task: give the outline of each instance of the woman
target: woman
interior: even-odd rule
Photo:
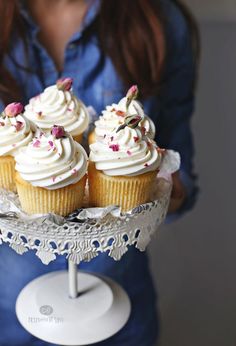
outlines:
[[[174,218],[192,207],[196,193],[192,171],[193,148],[190,129],[190,117],[193,110],[195,73],[196,69],[191,34],[190,18],[185,10],[174,1],[168,0],[130,0],[122,1],[100,0],[89,1],[83,0],[30,0],[26,1],[12,0],[0,0],[1,21],[0,26],[0,95],[3,109],[5,103],[19,100],[26,104],[31,97],[41,92],[43,88],[54,83],[61,76],[73,77],[74,92],[88,105],[92,105],[99,114],[105,106],[119,100],[131,84],[138,84],[146,111],[157,125],[157,141],[160,146],[177,150],[182,156],[181,172],[173,177],[174,184],[170,218]],[[131,248],[120,262],[115,262],[106,255],[101,255],[90,263],[80,265],[83,269],[103,273],[113,278],[125,288],[131,299],[133,308],[131,318],[123,330],[113,337],[98,345],[127,346],[154,346],[158,331],[158,326],[155,306],[156,297],[148,266],[147,255]],[[19,256],[3,244],[0,251],[0,346],[21,346],[46,345],[46,343],[35,339],[20,326],[15,317],[14,307],[16,298],[20,290],[32,279],[47,272],[66,268],[66,260],[62,257],[48,266],[41,264],[34,254],[29,252],[23,256]]]

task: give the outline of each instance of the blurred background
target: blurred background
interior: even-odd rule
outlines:
[[[197,18],[201,34],[202,52],[199,81],[196,104],[196,109],[192,125],[195,138],[196,157],[195,162],[196,170],[199,175],[200,192],[198,202],[193,211],[177,222],[163,227],[157,239],[153,239],[150,249],[152,270],[159,293],[159,304],[161,319],[161,336],[158,346],[236,346],[236,227],[235,206],[236,186],[235,182],[236,164],[236,156],[233,150],[235,146],[236,114],[236,0],[185,0]]]

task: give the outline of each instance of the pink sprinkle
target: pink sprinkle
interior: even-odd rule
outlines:
[[[127,149],[127,153],[130,157],[132,155],[130,151],[128,150]]]
[[[42,111],[38,112],[37,113],[37,117],[40,117],[38,118],[42,117]]]
[[[136,142],[139,140],[139,137],[135,136],[133,138],[135,143]]]
[[[52,149],[54,146],[53,142],[52,141],[48,141],[49,144]]]
[[[45,134],[43,132],[40,132],[39,136],[41,137]]]
[[[52,178],[53,183],[54,181],[55,183],[56,178],[54,175]]]
[[[34,141],[33,146],[33,147],[38,148],[40,147],[40,142],[41,144],[40,139],[39,141],[38,139]]]
[[[144,166],[147,167],[150,165],[147,163],[145,163]]]
[[[21,130],[23,126],[23,122],[19,121],[16,121],[16,122],[15,126],[14,124],[16,131],[20,131]]]
[[[12,144],[12,147],[16,147],[16,144]]]
[[[119,145],[117,144],[113,144],[108,147],[114,151],[114,152],[118,152],[119,150]]]
[[[68,108],[67,110],[70,112],[72,112],[72,109]]]
[[[77,170],[75,169],[73,169],[72,172],[73,175],[76,175],[77,174]]]
[[[118,110],[116,111],[116,115],[123,117],[127,114],[126,113],[122,111]]]

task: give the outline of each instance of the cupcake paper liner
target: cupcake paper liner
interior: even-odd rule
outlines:
[[[15,175],[15,161],[13,157],[9,155],[10,156],[1,156],[0,159],[0,187],[11,191],[16,192]]]
[[[88,143],[89,145],[94,143],[95,141],[96,133],[95,135],[95,130],[93,130],[93,131],[89,133],[88,138]]]
[[[23,180],[18,172],[16,175],[16,182],[17,190],[22,208],[26,213],[31,214],[37,214],[54,213],[63,216],[65,216],[72,212],[76,209],[81,207],[83,202],[84,193],[86,181],[86,175],[78,182],[74,184],[58,189],[54,190],[48,190],[44,188],[32,186],[31,184]]]
[[[117,205],[121,206],[122,211],[127,211],[141,204],[148,202],[150,199],[150,197],[157,173],[157,171],[149,172],[141,175],[129,177],[121,176],[111,177],[113,176],[108,176],[97,170],[96,169],[94,164],[89,164],[89,202],[90,206],[101,207],[105,207],[109,205]]]
[[[76,136],[73,136],[74,141],[75,141],[81,144],[83,140],[83,133]]]

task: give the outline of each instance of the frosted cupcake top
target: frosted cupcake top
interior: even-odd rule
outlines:
[[[85,105],[72,93],[72,79],[68,78],[64,78],[57,81],[56,85],[49,86],[40,94],[30,99],[29,104],[25,108],[25,116],[32,121],[45,132],[49,132],[54,124],[62,126],[73,136],[77,136],[83,133],[87,129],[89,122],[89,116]]]
[[[33,136],[30,121],[22,115],[23,109],[22,104],[18,103],[10,103],[0,115],[0,156],[5,156],[9,155],[14,156],[21,147],[27,145],[31,140]]]
[[[152,139],[155,137],[155,126],[152,120],[145,114],[142,106],[140,102],[136,100],[137,94],[138,96],[138,91],[137,86],[133,86],[128,92],[126,96],[120,100],[118,104],[113,103],[113,104],[106,107],[102,114],[99,118],[95,123],[95,130],[96,138],[99,139],[105,135],[109,135],[114,129],[124,122],[124,118],[128,115],[134,115],[138,113],[142,118],[140,122],[140,126],[144,129],[148,137]],[[134,98],[133,96],[129,103],[129,100],[131,92],[135,93]]]
[[[59,126],[54,126],[51,131],[51,133],[46,134],[42,132],[30,142],[27,146],[21,149],[15,158],[16,162],[16,169],[24,180],[30,183],[34,186],[41,187],[52,190],[64,187],[78,182],[86,174],[88,157],[85,151],[81,145],[73,140],[70,134],[66,133],[63,127]]]
[[[96,169],[101,171],[105,174],[111,176],[135,176],[152,171],[158,170],[162,159],[162,150],[158,148],[155,142],[146,136],[140,126],[136,126],[142,118],[132,116],[125,120],[126,124],[121,126],[116,129],[108,136],[104,136],[104,138],[90,145],[91,152],[90,153],[90,160],[95,163]]]

